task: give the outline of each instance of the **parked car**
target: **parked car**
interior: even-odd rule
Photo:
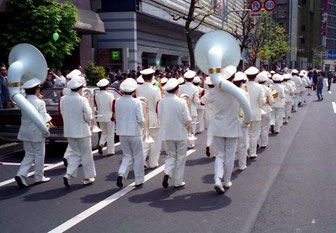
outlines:
[[[64,138],[63,131],[63,120],[59,110],[59,106],[60,100],[62,93],[63,88],[50,88],[42,91],[41,94],[43,96],[42,100],[44,100],[46,104],[47,113],[48,112],[52,118],[52,123],[54,127],[50,129],[50,136],[45,140],[48,142],[66,142],[66,138]],[[21,123],[21,110],[16,106],[13,108],[11,108],[0,110],[0,137],[8,141],[18,141],[17,136]],[[95,110],[93,96],[100,90],[96,87],[88,87],[83,90],[85,96],[87,97],[95,115]],[[99,144],[100,133],[92,133],[92,148],[94,149],[98,148]],[[112,87],[109,91],[117,98],[122,94]]]

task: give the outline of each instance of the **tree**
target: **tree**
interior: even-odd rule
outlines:
[[[8,6],[6,27],[3,28],[0,44],[0,48],[3,52],[3,56],[7,58],[10,50],[13,46],[19,43],[28,43],[34,45],[42,52],[46,59],[49,67],[61,67],[65,55],[71,55],[72,51],[79,42],[74,26],[76,22],[77,14],[77,8],[70,2],[60,3],[56,0],[27,0],[23,1],[11,0],[7,0],[7,6]],[[53,41],[53,33],[57,32],[60,36],[57,41]]]
[[[196,4],[197,0],[191,0],[190,3],[189,10],[187,15],[178,15],[174,13],[171,13],[173,20],[177,21],[181,19],[185,19],[185,31],[187,43],[189,54],[191,65],[190,63],[190,68],[193,69],[195,68],[195,60],[193,44],[192,37],[192,32],[198,29],[200,25],[204,22],[205,19],[214,13],[214,11],[211,6],[205,7],[203,4],[199,5]],[[194,14],[196,9],[200,9],[200,12],[195,15]],[[197,22],[197,25],[193,27],[191,26],[192,22]]]
[[[104,67],[100,66],[96,66],[93,62],[89,62],[89,65],[85,70],[86,77],[88,81],[88,85],[95,86],[98,81],[105,77],[105,71]]]

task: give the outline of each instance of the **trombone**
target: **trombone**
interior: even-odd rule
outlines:
[[[198,139],[193,135],[192,130],[192,125],[197,124],[199,123],[197,122],[191,122],[191,124],[189,124],[187,128],[188,134],[188,140],[190,141],[194,141]],[[190,97],[186,94],[182,94],[180,97],[184,99],[186,101],[188,108],[190,114],[191,112],[191,101]]]
[[[149,131],[150,127],[149,126],[149,117],[148,113],[149,111],[148,106],[148,102],[146,98],[144,97],[137,97],[137,99],[141,101],[143,114],[144,115],[145,123],[144,121],[143,132],[144,137],[143,139],[145,143],[149,144],[154,143],[154,141],[152,137],[150,136]]]

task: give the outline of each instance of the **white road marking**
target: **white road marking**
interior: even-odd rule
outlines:
[[[71,228],[84,220],[117,200],[128,193],[134,189],[135,189],[135,181],[124,188],[103,200],[86,210],[72,218],[50,231],[48,232],[51,233],[55,233],[64,232],[70,229]],[[149,180],[160,173],[164,170],[164,165],[163,165],[151,172],[145,176],[145,182]],[[187,156],[188,156],[196,151],[195,149],[192,149],[187,152]]]
[[[63,165],[63,161],[61,162],[57,162],[59,163],[49,165],[46,167],[45,167],[44,171],[47,171],[53,169],[62,165]],[[4,186],[11,183],[15,182],[15,179],[14,178],[1,182],[0,183],[0,187]],[[34,172],[29,172],[31,173],[28,173],[27,177],[33,176],[34,174]],[[98,153],[98,150],[95,150],[91,153],[95,154]],[[120,142],[116,143],[115,142],[115,147],[120,145]]]
[[[332,92],[330,91],[327,92],[330,94],[332,94]]]
[[[332,102],[332,105],[334,113],[336,113],[336,103],[334,102]]]

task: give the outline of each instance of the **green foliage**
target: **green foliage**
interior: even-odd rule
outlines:
[[[89,86],[95,86],[97,82],[101,79],[105,77],[105,71],[104,67],[100,66],[96,66],[93,62],[90,62],[88,67],[85,70],[86,78]]]
[[[322,67],[323,62],[323,58],[322,56],[323,50],[319,49],[320,48],[315,48],[314,51],[314,56],[313,60],[314,58],[313,63],[314,67],[313,68],[321,69]]]
[[[60,3],[56,0],[26,0],[22,1],[12,0],[7,0],[8,12],[8,21],[3,30],[2,37],[0,41],[0,48],[3,52],[5,57],[7,57],[11,48],[18,43],[28,43],[33,45],[39,49],[42,52],[46,59],[49,67],[61,67],[63,59],[66,55],[70,55],[75,46],[80,42],[74,27],[77,19],[77,8],[70,2]],[[53,39],[53,35],[56,31],[60,35],[59,39],[55,42]]]

